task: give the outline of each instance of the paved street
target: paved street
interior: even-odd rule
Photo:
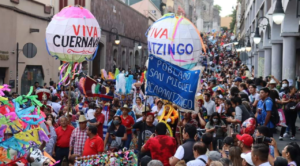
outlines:
[[[277,129],[277,133],[275,134],[274,135],[275,140],[277,141],[278,149],[281,151],[286,145],[287,144],[290,142],[292,142],[289,138],[285,138],[281,141],[279,140],[279,136],[281,128],[279,126]],[[296,127],[297,125],[296,132],[296,140],[293,141],[299,142],[300,140],[300,131],[298,131],[298,130],[300,126],[300,119],[298,118],[296,122]]]

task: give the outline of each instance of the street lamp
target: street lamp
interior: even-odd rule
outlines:
[[[282,0],[277,0],[276,3],[275,9],[274,10],[273,14],[272,18],[273,16],[273,20],[277,25],[278,23],[278,25],[282,23],[285,16],[285,15],[282,4]]]
[[[238,41],[235,39],[233,42],[234,45],[238,45]]]
[[[116,37],[114,43],[117,45],[121,44],[120,43],[119,35],[118,34],[118,30],[115,28],[113,28],[109,31],[113,34],[115,34],[111,31],[116,30]],[[110,42],[111,40],[110,35],[109,37]]]
[[[250,37],[248,37],[248,43],[247,41],[246,51],[249,52],[250,52],[252,48],[250,42]]]
[[[135,44],[136,40],[135,39],[138,38],[139,43],[138,44],[138,48],[139,50],[142,49],[141,40],[140,42],[140,37],[138,36],[137,35],[134,39],[133,43],[134,42]]]
[[[256,44],[260,43],[261,39],[261,37],[259,33],[259,27],[256,27],[256,29],[255,34],[253,39],[255,44]]]

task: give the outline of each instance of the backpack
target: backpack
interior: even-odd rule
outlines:
[[[271,115],[270,120],[273,124],[276,128],[276,125],[280,122],[280,118],[279,115],[278,110],[275,103],[271,100],[273,104],[272,107]],[[266,111],[266,106],[264,102],[264,106],[263,106]]]

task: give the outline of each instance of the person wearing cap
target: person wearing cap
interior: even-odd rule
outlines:
[[[235,83],[233,84],[237,87],[239,87],[239,86],[242,81],[243,80],[239,77],[236,77],[233,82]]]
[[[251,158],[251,152],[246,154],[241,154],[241,158],[243,159],[242,164],[242,166],[254,166],[254,165]]]
[[[251,152],[251,148],[253,143],[253,137],[248,134],[244,134],[242,135],[236,135],[236,137],[238,140],[238,145],[242,150],[242,154],[246,154]]]
[[[69,156],[70,158],[72,154],[81,155],[82,155],[83,150],[85,142],[88,137],[86,132],[87,130],[87,121],[84,115],[80,115],[79,118],[78,123],[79,121],[79,128],[75,128],[72,133],[71,135],[70,144],[69,152]]]
[[[133,129],[137,129],[139,130],[138,143],[138,149],[140,152],[143,143],[144,143],[150,138],[153,133],[155,133],[155,125],[153,125],[154,120],[155,118],[153,113],[147,112],[144,111],[141,121],[137,122],[133,125]]]
[[[128,150],[132,139],[132,129],[135,122],[133,118],[129,115],[128,114],[130,110],[131,112],[131,109],[125,104],[122,108],[121,106],[122,115],[120,116],[122,121],[122,124],[125,126],[127,135],[127,140],[125,141],[125,145],[124,148],[125,146]]]
[[[207,165],[209,166],[211,163],[211,162],[215,161],[219,161],[222,157],[220,153],[217,151],[210,151],[208,155]]]
[[[91,125],[95,125],[97,128],[98,135],[102,138],[106,137],[105,136],[104,134],[103,136],[103,126],[105,119],[105,117],[103,113],[102,115],[102,110],[103,108],[101,106],[97,105],[95,106],[96,110],[95,114],[96,122],[94,123],[88,123]]]

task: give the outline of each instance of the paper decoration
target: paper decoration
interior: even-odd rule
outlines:
[[[46,30],[46,43],[49,54],[53,56],[62,61],[71,62],[82,62],[91,58],[96,51],[97,50],[101,35],[101,30],[99,25],[96,19],[91,12],[84,8],[80,7],[69,6],[62,9],[59,13],[54,16],[52,20],[49,24]]]
[[[195,26],[187,19],[182,16],[179,17],[169,13],[165,15],[154,23],[146,33],[146,37],[148,38],[148,50],[149,54],[152,54],[156,56],[186,69],[190,69],[196,65],[199,59],[202,52],[203,41],[202,40],[199,32]]]

